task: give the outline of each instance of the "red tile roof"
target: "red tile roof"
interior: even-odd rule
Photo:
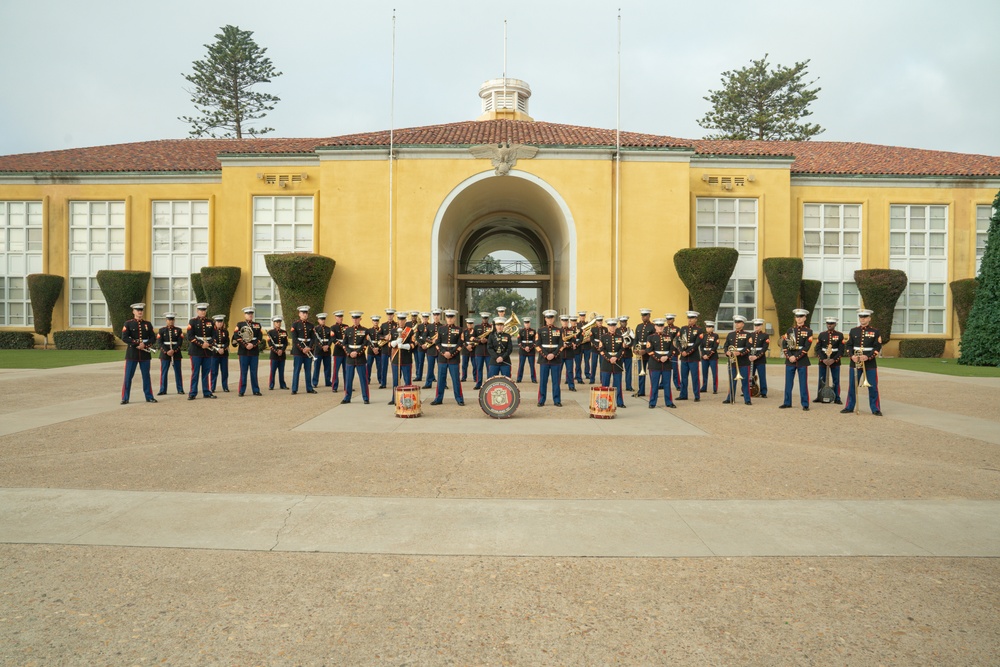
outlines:
[[[220,154],[309,154],[318,148],[375,147],[389,146],[388,130],[326,138],[186,139],[153,141],[5,156],[0,156],[0,173],[123,172],[216,172],[221,169]],[[794,158],[790,171],[795,174],[940,176],[982,177],[1000,176],[1000,157],[844,142],[740,141],[694,140],[622,131],[620,140],[625,148],[690,149],[701,155],[736,156],[766,156]],[[393,139],[396,146],[465,146],[503,142],[522,143],[545,147],[614,147],[615,130],[541,122],[494,120],[490,121],[469,121],[395,130]]]

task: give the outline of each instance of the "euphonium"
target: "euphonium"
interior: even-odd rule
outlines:
[[[512,313],[511,317],[506,320],[503,327],[503,332],[515,337],[518,334],[521,327],[521,322],[515,313]]]

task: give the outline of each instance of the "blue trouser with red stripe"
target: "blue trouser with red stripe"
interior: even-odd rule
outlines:
[[[749,376],[751,371],[750,366],[737,367],[737,371],[743,379],[738,382],[741,384],[745,403],[750,403],[751,401]],[[729,380],[729,390],[726,401],[730,401],[735,403],[736,399],[732,390],[737,381],[735,379],[734,367],[731,363],[726,365],[728,366]]]
[[[792,403],[792,391],[796,376],[798,377],[800,396],[800,400],[802,407],[808,407],[810,399],[809,395],[807,374],[808,368],[807,366],[798,367],[790,364],[786,364],[785,369],[785,383],[784,400],[783,404],[790,406]]]
[[[713,378],[713,393],[716,393],[718,389],[718,360],[716,356],[708,360],[702,359],[701,362],[702,385],[701,391],[707,391],[707,386],[709,371],[710,371]]]
[[[197,396],[199,376],[201,380],[201,385],[203,396],[207,397],[211,395],[209,387],[209,382],[213,361],[211,357],[195,356],[191,356],[191,382],[189,392],[189,397]]]
[[[162,394],[166,392],[167,380],[169,376],[169,371],[172,366],[174,372],[177,390],[178,393],[184,393],[183,384],[181,373],[181,361],[180,356],[160,358],[161,366],[160,383],[159,390]]]
[[[669,406],[674,405],[672,394],[672,388],[670,380],[671,369],[665,370],[648,370],[647,373],[650,379],[649,398],[649,405],[655,408],[657,401],[659,392],[662,388],[664,395],[665,405]]]
[[[880,398],[878,386],[878,382],[877,367],[865,369],[865,376],[870,386],[868,390],[869,396],[869,404],[872,412],[880,412]],[[857,379],[856,370],[852,364],[850,369],[849,376],[850,385],[848,391],[847,402],[845,406],[845,410],[852,411],[855,409],[855,405],[857,385]]]
[[[613,386],[615,390],[616,402],[617,407],[624,407],[622,384],[622,373],[602,372],[600,374],[602,386],[608,387]]]
[[[362,397],[365,402],[369,402],[369,378],[367,365],[359,365],[345,364],[344,368],[345,376],[345,402],[350,402],[353,394],[353,381],[356,373],[360,374],[360,382]]]
[[[830,382],[835,392],[836,399],[840,401],[840,364],[835,364],[828,366],[821,361],[818,367],[818,380],[820,388],[827,383],[828,370],[831,380]]]
[[[279,386],[284,389],[287,388],[284,375],[285,363],[285,356],[283,355],[275,359],[270,359],[269,389],[273,389],[274,387],[276,375],[279,382]]]
[[[129,399],[132,379],[137,366],[139,368],[142,379],[144,396],[148,400],[154,400],[151,386],[150,369],[150,361],[126,360],[125,365],[125,371],[122,392],[122,400],[127,402]]]
[[[544,363],[540,364],[540,372],[538,396],[538,405],[544,405],[546,398],[546,392],[547,382],[551,379],[552,387],[552,396],[554,404],[561,404],[560,379],[562,368],[561,362],[557,364]]]
[[[440,362],[437,367],[437,385],[434,402],[439,402],[443,400],[445,388],[450,374],[453,385],[453,391],[456,402],[464,405],[464,397],[461,384],[459,377],[459,363],[446,363]]]
[[[239,395],[244,395],[247,387],[247,376],[249,375],[252,392],[256,394],[260,393],[257,375],[259,363],[259,358],[257,354],[239,355],[240,371],[239,390]]]
[[[692,387],[692,389],[695,399],[700,399],[700,388],[699,363],[696,359],[692,361],[681,361],[681,384],[680,391],[678,399],[687,399],[689,377]]]

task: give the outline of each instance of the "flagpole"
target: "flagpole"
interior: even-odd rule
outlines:
[[[394,201],[393,190],[394,130],[394,92],[395,60],[395,30],[396,20],[395,9],[393,9],[392,20],[391,61],[390,102],[390,139],[388,161],[389,170],[388,179],[388,246],[389,250],[388,283],[389,290],[388,298],[389,308],[394,307],[394,252],[393,235],[394,231],[393,220],[393,207]]]
[[[621,275],[621,223],[620,219],[621,203],[620,178],[621,147],[620,126],[621,69],[621,10],[620,7],[617,19],[617,78],[616,101],[616,139],[615,162],[615,220],[614,224],[615,230],[615,275],[614,316],[620,315]]]

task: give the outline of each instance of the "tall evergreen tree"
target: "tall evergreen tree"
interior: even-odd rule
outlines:
[[[993,210],[973,303],[961,340],[959,364],[982,366],[1000,366],[1000,280],[1000,191],[993,201]]]
[[[265,56],[267,49],[259,47],[252,37],[253,33],[231,25],[225,25],[213,44],[206,44],[207,54],[206,59],[193,62],[194,72],[183,76],[194,86],[191,99],[201,115],[178,117],[191,125],[190,136],[231,137],[242,138],[244,134],[254,136],[274,131],[271,127],[255,128],[250,126],[251,122],[264,118],[280,99],[276,96],[252,90],[256,84],[269,82],[282,74],[274,69],[271,59]]]
[[[809,60],[795,63],[793,67],[777,66],[771,70],[765,53],[764,59],[752,61],[752,65],[738,70],[722,72],[722,89],[712,91],[704,99],[712,104],[712,109],[699,122],[700,127],[717,132],[706,137],[710,139],[745,140],[807,140],[825,130],[820,125],[800,122],[804,118],[812,114],[808,107],[816,99],[821,88],[808,88],[816,81],[804,82]]]

